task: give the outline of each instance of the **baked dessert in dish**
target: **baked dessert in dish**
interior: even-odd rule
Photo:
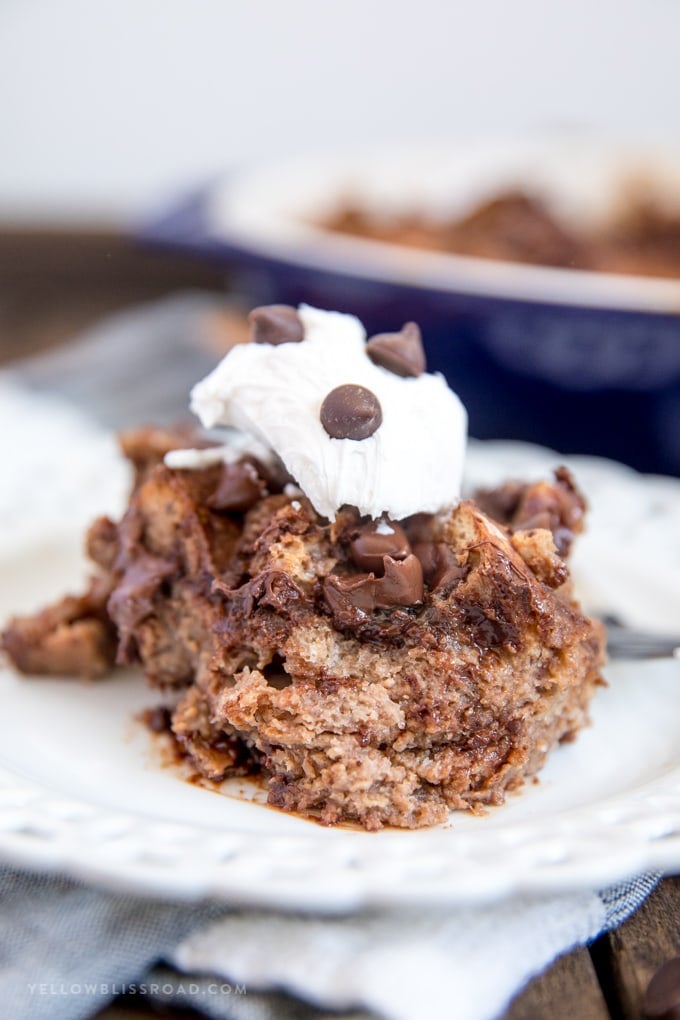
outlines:
[[[460,500],[466,425],[464,409],[441,377],[427,374],[418,326],[368,339],[356,318],[312,309],[271,306],[251,313],[253,343],[238,345],[192,392],[192,406],[206,428],[223,427],[222,436],[145,428],[121,437],[122,450],[135,466],[135,485],[122,520],[99,519],[90,528],[86,546],[97,571],[87,591],[31,616],[10,620],[1,641],[12,662],[23,672],[101,676],[118,664],[139,664],[165,706],[153,725],[166,725],[198,774],[214,781],[255,771],[264,778],[270,804],[329,824],[351,822],[372,830],[385,826],[414,827],[443,822],[453,808],[477,810],[496,804],[538,771],[556,743],[572,739],[588,719],[588,704],[601,679],[604,643],[600,625],[583,614],[572,592],[566,560],[572,540],[583,527],[585,503],[565,468],[548,481],[513,483]]]
[[[416,211],[386,216],[358,204],[341,207],[322,225],[338,232],[402,245],[470,256],[529,264],[646,276],[680,278],[680,213],[643,193],[630,198],[610,221],[587,229],[567,220],[538,194],[517,189],[498,192],[465,213],[436,220]]]

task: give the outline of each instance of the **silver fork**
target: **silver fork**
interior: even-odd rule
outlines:
[[[613,659],[647,659],[675,657],[680,659],[680,636],[660,635],[636,630],[628,627],[615,617],[606,615],[602,620],[606,627],[607,633],[607,648],[609,656]]]

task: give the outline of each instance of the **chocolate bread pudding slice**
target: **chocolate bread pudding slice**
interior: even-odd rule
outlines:
[[[269,403],[251,428],[261,394],[248,393],[242,374],[248,352],[222,364],[235,394],[216,401],[214,379],[195,387],[193,399],[224,425],[241,429],[228,445],[147,428],[124,436],[122,445],[135,464],[138,479],[121,522],[101,518],[89,530],[88,551],[98,571],[86,595],[8,624],[3,646],[19,670],[96,676],[115,664],[141,664],[148,682],[167,700],[171,732],[200,775],[215,781],[257,769],[266,781],[270,804],[330,824],[355,822],[372,831],[386,825],[415,827],[444,822],[452,809],[478,810],[497,803],[538,771],[557,742],[572,739],[588,719],[588,704],[601,679],[604,643],[601,627],[582,613],[574,597],[565,560],[572,538],[583,528],[584,502],[564,468],[550,482],[510,484],[462,501],[455,495],[459,485],[461,410],[438,377],[426,376],[417,326],[366,340],[362,335],[355,365],[341,343],[341,369],[325,379],[312,372],[310,385],[317,393],[305,411],[302,387],[291,394],[287,360],[294,345],[300,356],[330,313],[276,308],[255,313],[253,350],[284,351],[276,366],[276,387],[264,378],[263,360],[255,376]],[[438,406],[453,434],[432,434],[445,453],[434,461],[418,446],[406,448],[401,421],[392,438],[390,416],[421,396],[415,382],[432,379],[428,409]],[[285,389],[283,404],[298,401],[305,443],[301,453],[293,424],[271,406],[279,384]],[[427,487],[433,463],[448,473],[449,499],[440,479]],[[382,461],[396,453],[401,461],[401,486],[389,468]],[[304,428],[305,414],[321,423],[316,432]],[[246,423],[256,442],[243,442]],[[425,411],[423,430],[434,423]]]

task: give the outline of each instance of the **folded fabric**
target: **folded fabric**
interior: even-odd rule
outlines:
[[[391,1020],[419,1020],[445,1014],[460,1020],[493,1020],[525,982],[557,956],[618,923],[641,904],[659,879],[648,875],[600,892],[583,892],[560,896],[514,898],[485,907],[456,909],[383,910],[331,917],[244,910],[232,911],[223,905],[162,902],[101,891],[67,880],[2,868],[0,874],[0,993],[4,1014],[17,1020],[83,1020],[123,992],[190,1008],[223,1020],[316,1020],[344,1010],[358,1020],[361,1009]],[[185,978],[157,966],[164,962],[186,974]]]

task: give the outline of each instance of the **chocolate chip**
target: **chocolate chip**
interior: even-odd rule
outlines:
[[[362,526],[360,530],[355,534],[350,543],[350,551],[353,561],[360,569],[374,572],[377,576],[383,573],[383,557],[388,556],[396,560],[404,560],[411,551],[409,543],[405,533],[399,525],[393,522],[388,522],[383,519],[378,522],[372,521]]]
[[[347,577],[331,574],[324,579],[323,586],[324,597],[329,607],[334,614],[342,614],[349,608],[358,609],[371,614],[375,608],[375,578],[373,574],[364,574],[366,573]]]
[[[518,645],[519,635],[517,628],[512,622],[501,617],[487,616],[483,607],[473,602],[463,603],[460,607],[463,625],[469,629],[471,639],[480,649],[485,650],[491,648],[503,647],[511,649],[516,649]]]
[[[656,971],[649,984],[644,997],[643,1008],[646,1017],[658,1020],[678,1020],[680,1016],[680,956],[675,956]]]
[[[304,327],[301,319],[296,309],[291,306],[274,304],[255,308],[250,312],[248,319],[251,326],[251,336],[254,343],[277,345],[292,342],[301,342],[304,338]]]
[[[349,607],[371,613],[376,609],[391,609],[402,606],[412,606],[422,603],[424,593],[422,569],[418,560],[414,555],[410,554],[402,561],[395,560],[388,556],[383,557],[382,577],[376,578],[373,573],[350,576],[329,575],[324,581],[323,589],[326,601],[333,613],[341,613]]]
[[[245,462],[239,462],[232,464],[224,464],[217,487],[210,497],[206,501],[206,505],[215,512],[244,511],[250,508],[264,495],[265,487],[252,464]]]
[[[467,568],[459,566],[455,555],[446,543],[418,542],[413,546],[413,551],[421,563],[425,580],[430,590],[441,589],[450,589],[460,582],[467,574]]]
[[[335,388],[327,394],[320,408],[320,420],[325,430],[331,437],[339,439],[362,440],[368,438],[378,429],[382,422],[382,410],[377,397],[367,388],[352,384],[346,384]]]
[[[413,551],[421,563],[425,579],[429,586],[433,587],[433,580],[440,568],[440,561],[439,550],[441,543],[427,542],[418,542],[413,546]]]
[[[385,368],[397,375],[403,377],[418,377],[426,370],[426,360],[419,327],[415,322],[407,322],[399,333],[388,333],[378,334],[369,339],[367,346],[367,354],[375,364]]]
[[[434,515],[425,513],[418,513],[401,520],[401,524],[405,531],[412,546],[416,543],[421,542],[432,542],[435,529],[435,519]]]
[[[424,592],[422,566],[415,555],[410,554],[402,561],[395,560],[388,556],[384,556],[384,576],[376,581],[376,606],[386,608],[397,606],[415,605],[422,603]]]

